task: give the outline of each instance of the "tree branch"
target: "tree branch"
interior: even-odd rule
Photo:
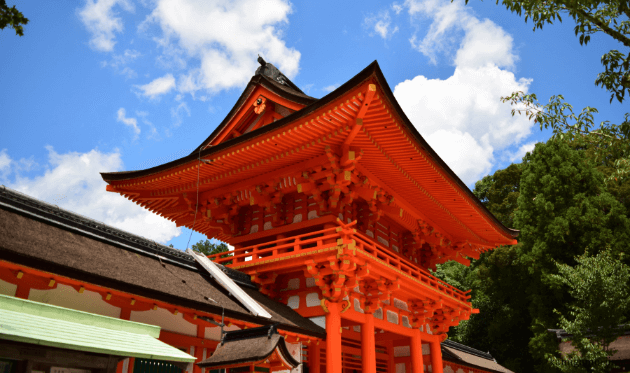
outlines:
[[[600,20],[586,12],[582,9],[576,7],[575,11],[579,14],[585,19],[599,27],[602,31],[608,34],[622,43],[626,46],[630,48],[630,39],[623,34],[617,31],[610,27]]]

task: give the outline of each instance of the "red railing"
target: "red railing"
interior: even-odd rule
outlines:
[[[208,256],[212,260],[218,263],[237,268],[246,263],[250,266],[260,262],[265,262],[269,259],[293,255],[297,253],[314,252],[321,249],[337,246],[337,240],[342,238],[355,240],[357,248],[404,273],[437,290],[461,301],[467,302],[470,297],[467,293],[462,291],[430,274],[429,272],[403,257],[399,254],[381,245],[359,232],[351,232],[346,225],[341,225],[342,229],[338,232],[336,227],[328,228],[318,231],[254,245]]]
[[[333,227],[318,231],[276,240],[237,249],[208,256],[212,261],[230,266],[239,266],[246,262],[252,264],[272,258],[281,257],[295,254],[297,252],[303,252],[336,246],[336,240],[342,236],[342,232],[337,232],[337,227]]]
[[[391,266],[432,287],[436,288],[441,292],[462,301],[466,301],[471,297],[467,293],[443,281],[432,275],[426,270],[422,268],[393,251],[382,246],[372,241],[366,236],[359,232],[356,232],[353,237],[356,243],[356,247],[373,256]]]

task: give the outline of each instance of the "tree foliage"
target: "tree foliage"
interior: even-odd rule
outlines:
[[[594,256],[583,255],[576,258],[577,265],[573,267],[565,264],[557,264],[558,274],[551,276],[561,285],[566,286],[574,301],[568,308],[568,314],[560,314],[560,327],[570,334],[569,340],[574,350],[566,355],[548,354],[547,358],[551,365],[566,373],[599,373],[610,372],[614,365],[609,359],[616,351],[610,348],[610,344],[623,334],[627,316],[630,311],[630,292],[627,285],[630,280],[630,268],[608,250],[604,250]]]
[[[453,261],[437,266],[435,275],[440,278],[461,289],[471,289],[471,300],[474,307],[480,309],[480,313],[471,315],[469,321],[463,321],[449,332],[449,338],[484,351],[490,351],[501,364],[514,371],[532,371],[534,365],[531,355],[526,352],[528,343],[533,334],[529,328],[531,319],[528,309],[528,299],[523,296],[528,278],[527,272],[518,260],[518,246],[502,246],[481,256],[479,260],[471,260],[471,265],[467,267]],[[522,165],[512,164],[505,169],[499,170],[476,183],[473,192],[489,210],[506,226],[513,227],[514,213],[520,193],[520,184]]]
[[[484,178],[477,183],[473,192],[503,223],[521,230],[518,245],[500,247],[483,255],[468,267],[452,261],[437,267],[435,275],[462,289],[471,288],[471,302],[480,312],[450,331],[449,338],[491,353],[501,364],[514,371],[554,371],[545,356],[557,349],[557,343],[547,329],[558,328],[559,316],[554,310],[566,314],[573,298],[566,287],[558,286],[556,263],[572,266],[576,264],[575,257],[583,254],[586,247],[594,247],[593,251],[609,246],[618,253],[624,250],[624,243],[630,235],[630,226],[623,201],[629,199],[630,193],[620,189],[616,195],[609,192],[610,184],[603,183],[605,176],[598,170],[607,168],[602,162],[596,162],[592,149],[579,143],[553,139],[544,144],[538,144],[533,152],[527,154],[521,165],[512,165]]]
[[[590,107],[577,111],[559,95],[551,97],[548,104],[542,105],[534,94],[516,92],[502,100],[513,105],[512,114],[526,115],[543,129],[552,129],[553,137],[545,144],[538,144],[533,152],[524,157],[519,184],[513,182],[517,203],[510,203],[509,193],[502,192],[510,188],[494,184],[501,180],[496,174],[477,183],[475,193],[489,209],[505,224],[520,229],[519,244],[511,247],[501,247],[484,255],[469,268],[459,267],[460,273],[455,276],[452,268],[439,274],[446,278],[471,279],[467,284],[472,287],[472,303],[482,311],[453,331],[454,337],[475,347],[491,351],[498,360],[514,371],[557,371],[558,365],[550,364],[545,357],[557,350],[557,341],[546,331],[568,320],[575,321],[575,307],[585,307],[567,286],[557,286],[563,269],[575,267],[588,246],[596,256],[602,248],[608,248],[613,258],[623,251],[630,234],[627,212],[630,207],[630,114],[613,123],[609,120],[595,124],[597,109]],[[621,51],[612,49],[600,59],[605,70],[595,78],[595,84],[610,92],[610,100],[624,101],[630,88],[630,13],[628,0],[499,0],[502,5],[533,23],[535,30],[569,17],[575,22],[575,33],[581,45],[587,45],[595,33],[606,35],[619,43]],[[582,357],[596,359],[597,351],[592,349]],[[497,329],[510,337],[503,337]],[[504,348],[509,342],[511,349]]]
[[[611,37],[626,48],[630,48],[630,6],[627,0],[496,0],[509,10],[525,17],[525,21],[531,20],[534,25],[534,30],[541,29],[548,24],[552,24],[557,21],[562,22],[562,15],[571,17],[576,24],[574,31],[581,45],[587,45],[594,34],[601,33]],[[623,102],[626,93],[630,92],[630,53],[625,54],[617,50],[611,50],[602,57],[601,61],[605,69],[595,80],[596,85],[601,86],[611,93],[611,101],[616,98],[619,102]]]
[[[197,252],[201,253],[208,256],[225,252],[228,252],[229,250],[228,246],[224,242],[217,243],[213,243],[209,240],[202,240],[193,245],[192,249]],[[222,258],[225,258],[231,256],[228,254],[219,256]],[[231,261],[230,261],[224,264],[231,264]]]
[[[505,169],[496,171],[493,175],[486,176],[476,183],[473,192],[488,209],[507,227],[513,228],[514,212],[516,208],[518,197],[520,194],[520,185],[521,169],[520,164],[512,164]]]
[[[583,108],[580,113],[576,114],[572,106],[565,101],[562,95],[552,96],[547,105],[541,105],[538,101],[536,94],[525,94],[521,92],[515,92],[509,96],[501,99],[506,102],[518,107],[512,110],[512,115],[517,113],[526,115],[540,125],[541,130],[550,128],[553,132],[553,138],[576,143],[584,147],[591,147],[596,162],[603,163],[614,169],[607,179],[608,183],[621,183],[630,177],[630,113],[626,113],[623,122],[616,124],[606,121],[601,122],[599,126],[595,126],[594,114],[598,113],[597,109],[590,107]]]
[[[499,0],[507,9],[533,22],[535,30],[557,21],[561,22],[563,15],[571,18],[576,24],[574,31],[581,45],[588,45],[592,35],[600,33],[609,37],[618,42],[623,51],[611,50],[602,56],[601,61],[605,70],[596,77],[595,84],[605,89],[611,94],[610,101],[623,102],[630,90],[630,3],[626,0]],[[605,158],[611,154],[615,157],[614,170],[607,181],[621,181],[630,176],[630,114],[626,113],[624,117],[613,123],[607,120],[595,125],[594,116],[599,111],[592,107],[586,107],[577,114],[571,105],[567,103],[562,95],[552,96],[547,105],[541,105],[535,94],[525,94],[521,92],[515,92],[502,100],[511,102],[515,107],[512,113],[524,114],[539,124],[541,129],[548,128],[552,129],[555,137],[574,140],[586,137],[597,150],[599,158]]]
[[[18,36],[23,36],[23,25],[28,24],[29,20],[19,11],[16,8],[16,6],[9,8],[6,3],[6,0],[0,0],[0,31],[7,27],[13,28]]]
[[[558,322],[554,309],[564,314],[571,299],[566,290],[554,287],[553,275],[557,274],[557,263],[575,265],[575,257],[583,254],[588,246],[596,251],[609,246],[614,253],[623,252],[630,237],[630,225],[624,205],[606,191],[603,176],[594,166],[585,151],[573,149],[564,141],[551,140],[544,144],[537,144],[535,150],[524,157],[518,209],[515,213],[515,225],[521,231],[520,238],[519,260],[529,275],[526,294],[530,297],[529,310],[532,319],[531,326],[534,336],[530,341],[529,346],[534,358],[542,361],[545,353],[554,347],[546,330],[554,327]]]

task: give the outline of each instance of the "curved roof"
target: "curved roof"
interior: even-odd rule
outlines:
[[[235,331],[230,331],[225,333],[222,340],[210,358],[197,363],[198,366],[204,368],[227,367],[250,363],[263,362],[269,358],[276,352],[287,368],[292,369],[300,364],[289,352],[283,337],[275,332],[274,325],[262,327]]]
[[[481,217],[500,235],[496,237],[501,244],[513,244],[518,231],[505,227],[479,200],[466,185],[433,150],[410,121],[396,100],[377,62],[375,61],[362,71],[334,91],[319,100],[314,99],[275,82],[262,75],[254,76],[230,113],[214,132],[192,154],[171,162],[144,170],[122,172],[102,173],[102,178],[112,186],[112,190],[124,194],[134,188],[138,190],[149,190],[139,186],[158,182],[178,172],[190,172],[200,159],[210,159],[226,155],[239,149],[245,150],[245,146],[283,131],[315,116],[354,92],[358,94],[357,87],[373,82],[378,86],[382,94],[380,101],[386,109],[396,128],[390,128],[385,136],[391,136],[396,133],[400,140],[388,142],[388,138],[376,139],[383,142],[375,147],[381,152],[372,156],[392,160],[392,171],[401,170],[401,174],[393,173],[386,178],[390,179],[390,187],[397,188],[411,180],[417,188],[407,187],[409,195],[417,195],[416,205],[428,206],[433,203],[437,206],[431,214],[443,216],[443,220],[453,219],[464,229],[470,230],[467,226],[480,226],[474,229],[489,232],[488,228],[481,227],[475,216]],[[257,84],[261,84],[291,100],[298,100],[306,105],[304,108],[270,124],[213,146],[204,148],[221,130],[242,104],[248,93]],[[376,131],[371,135],[365,131],[362,143],[369,147],[375,142]],[[453,209],[437,200],[463,201],[466,205],[458,204]],[[406,153],[394,160],[395,156],[388,155],[405,151],[420,155],[415,160]],[[413,169],[414,173],[403,171]],[[428,184],[434,179],[435,183]]]

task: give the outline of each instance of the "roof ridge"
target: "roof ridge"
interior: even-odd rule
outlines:
[[[261,66],[258,67],[254,75],[262,75],[268,77],[274,81],[280,84],[288,87],[304,95],[304,92],[296,85],[284,74],[274,65],[265,61],[261,56],[258,56],[257,60]]]

